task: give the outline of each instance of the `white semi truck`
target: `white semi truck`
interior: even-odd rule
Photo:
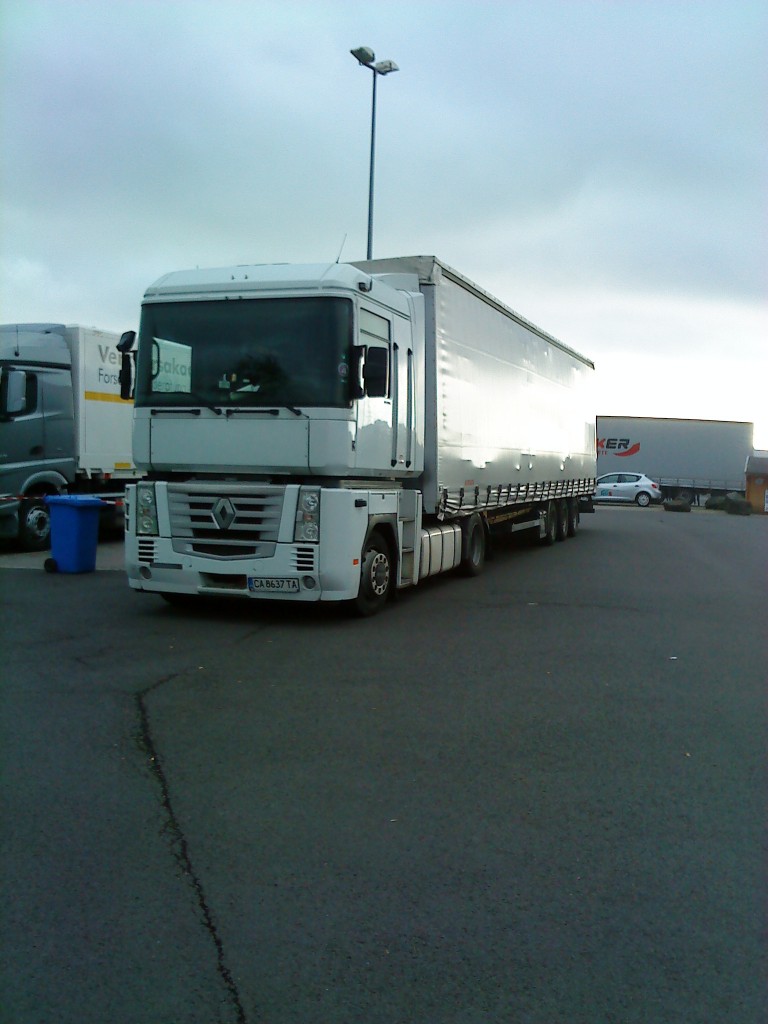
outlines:
[[[126,564],[130,587],[180,602],[196,594],[298,602],[350,601],[362,615],[377,612],[394,591],[456,567],[477,574],[495,531],[536,530],[545,544],[576,534],[581,500],[589,504],[596,476],[593,364],[526,320],[432,256],[324,265],[264,265],[171,273],[153,284],[145,294],[137,348],[133,449],[135,462],[147,475],[126,492]],[[122,341],[126,395],[136,335],[128,331]]]
[[[50,518],[45,496],[67,493],[95,494],[107,499],[105,514],[121,523],[124,482],[139,478],[131,458],[132,401],[121,398],[119,376],[121,367],[116,334],[78,325],[24,323],[0,326],[0,537],[15,539],[26,550],[41,550],[50,544]]]

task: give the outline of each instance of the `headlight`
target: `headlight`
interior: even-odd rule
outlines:
[[[320,497],[320,491],[316,488],[302,488],[299,495],[294,538],[295,542],[310,542],[315,543],[319,541]]]
[[[138,483],[136,489],[136,532],[140,535],[158,535],[158,524],[154,483]]]

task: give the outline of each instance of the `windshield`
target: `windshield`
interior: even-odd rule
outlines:
[[[200,404],[227,407],[301,406],[348,407],[350,400],[349,377],[353,323],[352,301],[338,297],[179,302],[144,305],[139,336],[135,406],[187,406]]]

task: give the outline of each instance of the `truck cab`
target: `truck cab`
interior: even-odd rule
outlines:
[[[47,546],[49,530],[48,511],[43,498],[46,493],[56,493],[70,484],[75,478],[74,412],[72,386],[71,355],[63,334],[64,325],[48,324],[0,325],[0,537],[19,538],[24,548],[37,549]]]
[[[348,266],[333,264],[329,267],[269,267],[256,278],[248,270],[206,274],[204,284],[199,272],[176,273],[163,278],[146,294],[139,335],[135,395],[134,454],[136,464],[150,473],[233,473],[278,479],[316,477],[387,479],[413,476],[424,465],[414,396],[424,347],[415,348],[413,324],[422,306],[416,278],[413,282],[416,294],[405,294]]]

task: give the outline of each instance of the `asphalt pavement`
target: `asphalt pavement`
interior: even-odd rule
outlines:
[[[334,606],[293,608],[221,601],[184,613],[130,590],[121,571],[122,544],[100,545],[96,573],[47,575],[40,557],[0,553],[2,664],[2,1021],[17,1024],[717,1024],[763,1024],[766,1018],[766,607],[768,595],[768,518],[607,508],[583,519],[579,536],[545,550],[521,543],[504,545],[476,580],[445,575],[405,594],[373,620],[354,620]]]

